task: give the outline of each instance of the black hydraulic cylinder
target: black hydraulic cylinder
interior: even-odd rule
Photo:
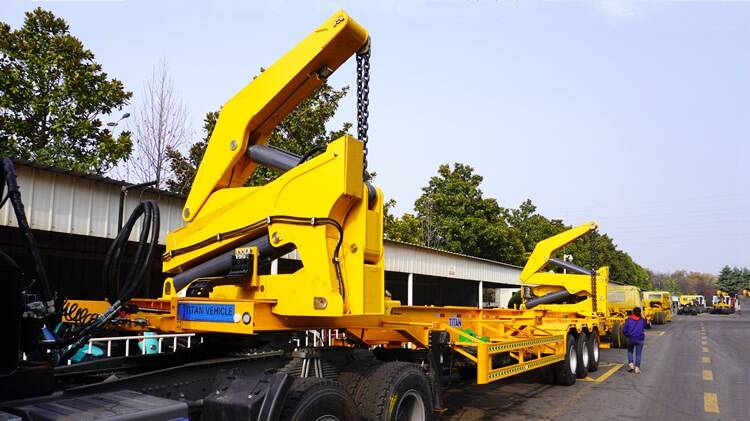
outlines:
[[[199,278],[226,275],[230,270],[232,266],[232,258],[234,255],[234,249],[242,247],[258,247],[259,259],[263,262],[269,262],[290,252],[292,248],[283,247],[279,248],[273,247],[270,243],[268,235],[265,235],[245,244],[235,247],[230,250],[210,259],[174,276],[173,281],[174,287],[178,291],[185,287],[194,280]]]
[[[295,167],[301,163],[302,157],[280,149],[263,145],[251,145],[246,151],[246,155],[255,162],[269,168],[279,173],[283,173]],[[377,195],[375,187],[366,181],[369,203],[374,203]]]
[[[595,270],[587,269],[569,262],[554,258],[551,258],[550,261],[558,266],[575,273],[589,275],[595,275]]]
[[[549,304],[563,301],[572,296],[566,289],[561,291],[553,292],[540,297],[537,297],[527,300],[525,304],[527,309],[530,309],[538,305],[545,304]]]
[[[276,148],[263,145],[252,145],[247,149],[246,154],[250,159],[257,163],[281,173],[285,172],[299,164],[301,157],[286,151]]]

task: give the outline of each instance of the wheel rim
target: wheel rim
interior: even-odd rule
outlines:
[[[325,415],[315,419],[315,421],[341,421],[339,418],[333,415]]]
[[[410,389],[401,396],[395,410],[395,420],[400,421],[426,421],[426,406],[422,395],[417,391],[413,389]]]
[[[583,367],[587,367],[589,363],[589,358],[588,345],[587,347],[584,341],[584,345],[582,348],[582,363]]]
[[[598,342],[595,337],[593,341],[593,354],[595,364],[599,359],[599,346]]]
[[[576,355],[575,346],[571,345],[568,352],[569,356],[569,365],[571,373],[575,373],[577,370],[577,360]]]

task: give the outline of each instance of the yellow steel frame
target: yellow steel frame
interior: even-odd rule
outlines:
[[[175,275],[259,237],[268,236],[271,246],[278,248],[293,246],[304,266],[293,274],[251,276],[212,288],[210,300],[244,303],[249,302],[269,302],[275,314],[290,316],[309,316],[330,317],[348,315],[382,314],[384,310],[384,281],[382,235],[383,195],[378,188],[372,201],[363,180],[363,143],[347,135],[330,143],[325,152],[296,166],[262,187],[242,187],[256,165],[245,152],[249,146],[264,144],[277,124],[348,58],[369,45],[367,31],[342,11],[338,11],[301,42],[241,90],[224,105],[199,167],[183,212],[187,225],[168,233],[162,271],[169,275]],[[170,299],[184,294],[168,279],[164,283],[163,298]],[[326,219],[341,226],[340,233],[335,224],[320,225],[311,221]],[[285,221],[282,216],[295,218],[297,222]],[[300,219],[310,220],[309,224],[299,223]]]
[[[598,269],[592,281],[592,276],[587,275],[549,272],[545,271],[556,252],[583,236],[597,229],[597,224],[593,222],[588,222],[541,241],[537,244],[521,274],[521,284],[529,286],[536,296],[542,296],[547,294],[564,290],[583,299],[574,304],[542,304],[535,308],[543,310],[567,312],[572,311],[586,317],[607,317],[609,313],[607,302],[607,292],[609,277],[609,267],[602,267]],[[596,286],[596,297],[593,296],[593,282]],[[594,311],[593,299],[596,299],[596,311]]]

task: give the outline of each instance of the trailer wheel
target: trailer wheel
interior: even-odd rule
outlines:
[[[287,395],[281,416],[282,420],[297,421],[318,420],[322,419],[334,421],[343,421],[352,420],[358,417],[356,407],[352,399],[338,382],[322,378],[309,377],[295,379]]]
[[[599,338],[596,332],[590,332],[587,336],[587,345],[589,356],[588,372],[593,372],[597,371],[599,366]]]
[[[556,364],[552,364],[554,365],[549,365],[542,368],[541,377],[541,382],[544,384],[552,385],[556,383],[555,373],[556,369]]]
[[[664,312],[660,311],[654,314],[654,323],[660,325],[664,324],[665,322],[665,316]]]
[[[574,384],[576,380],[576,376],[578,360],[576,351],[577,343],[575,336],[569,333],[566,338],[566,354],[564,360],[555,364],[555,380],[558,385],[570,386]]]
[[[433,405],[431,384],[420,367],[416,364],[403,362],[388,362],[379,366],[369,378],[366,397],[361,408],[364,419],[375,421],[407,420],[422,421],[431,421],[433,417]]]
[[[626,339],[622,331],[622,323],[619,321],[614,321],[611,336],[611,343],[614,348],[626,348]]]
[[[587,337],[588,336],[585,332],[581,332],[576,339],[576,355],[577,361],[575,373],[577,378],[585,378],[588,374],[588,366],[590,361],[587,343],[588,342]]]

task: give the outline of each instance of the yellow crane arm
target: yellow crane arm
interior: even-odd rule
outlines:
[[[520,279],[525,282],[536,273],[544,269],[556,252],[581,237],[597,229],[598,226],[596,222],[591,221],[570,229],[541,241],[537,243],[521,274]]]
[[[317,88],[329,75],[354,54],[369,47],[367,31],[344,12],[340,10],[224,104],[198,170],[182,214],[185,221],[192,221],[214,191],[224,188],[242,186],[255,168],[256,164],[245,155],[249,146],[265,143],[278,123]]]

